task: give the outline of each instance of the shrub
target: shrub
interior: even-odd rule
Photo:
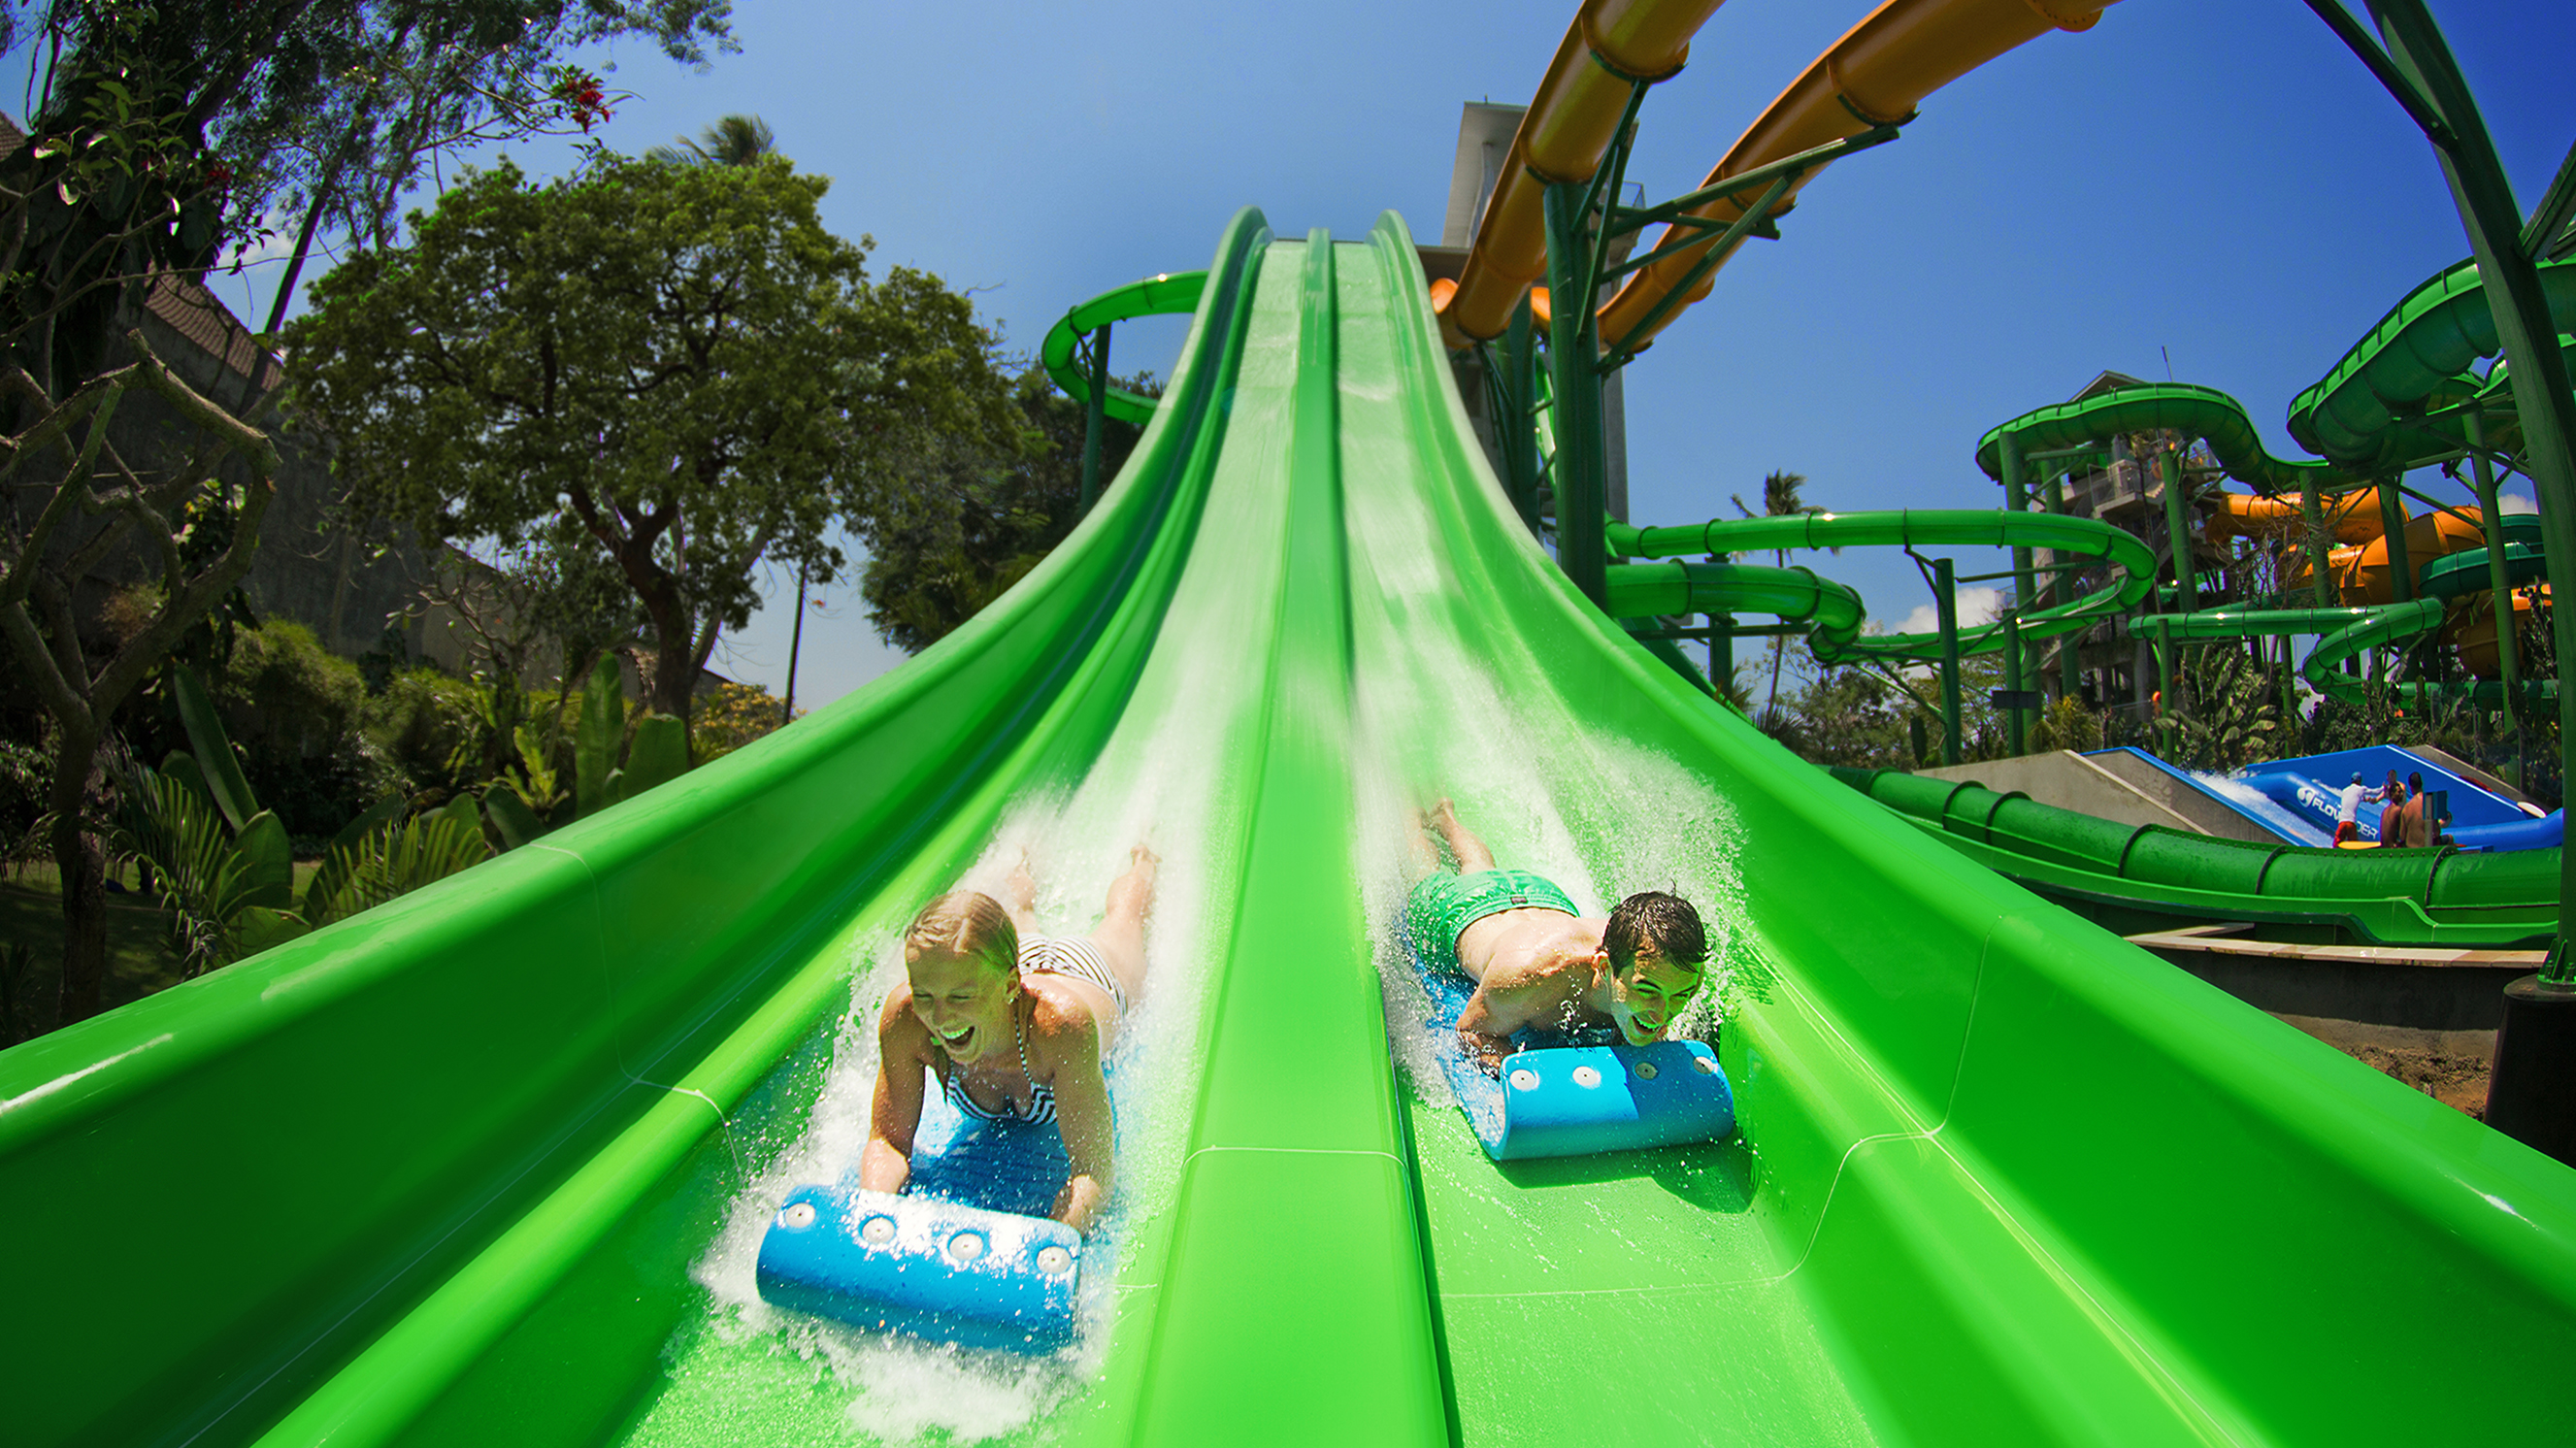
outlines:
[[[761,685],[729,682],[719,685],[713,698],[704,704],[693,727],[693,751],[699,764],[707,763],[765,736],[782,726],[782,701]]]
[[[488,710],[488,691],[476,681],[454,678],[432,667],[419,667],[395,673],[382,693],[364,705],[365,732],[370,741],[405,777],[414,793],[435,790],[452,793],[472,785],[480,776],[474,760],[466,762],[466,778],[456,778],[451,763],[480,737],[481,722]]]
[[[367,694],[358,666],[325,650],[308,627],[273,619],[259,628],[239,630],[214,692],[226,729],[236,742],[244,775],[265,805],[276,813],[290,834],[306,840],[327,838],[385,794],[408,788],[406,779],[362,731]]]

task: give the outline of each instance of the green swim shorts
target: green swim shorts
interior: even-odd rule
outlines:
[[[1457,940],[1466,927],[1490,915],[1518,908],[1539,908],[1579,914],[1569,897],[1549,880],[1528,871],[1499,869],[1470,875],[1441,871],[1420,882],[1408,897],[1404,920],[1416,951],[1432,966],[1454,966]]]

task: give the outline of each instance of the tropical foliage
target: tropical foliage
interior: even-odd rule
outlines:
[[[992,434],[923,437],[922,446],[889,469],[889,483],[858,523],[869,553],[861,590],[881,638],[916,653],[956,628],[1028,573],[1078,523],[1085,408],[1053,389],[1043,373],[1032,368],[1018,379],[1011,396],[1035,441],[1031,446],[996,447]],[[1102,476],[1113,477],[1129,456],[1142,430],[1111,418],[1104,426]],[[1118,385],[1148,395],[1161,393],[1150,375],[1124,379]]]

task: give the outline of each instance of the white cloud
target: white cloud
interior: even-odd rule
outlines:
[[[1995,587],[1973,586],[1957,588],[1954,594],[1959,625],[1966,627],[1992,622],[1998,616],[2002,591]],[[1936,605],[1926,603],[1915,608],[1897,627],[1896,633],[1935,633],[1939,628]]]
[[[2508,492],[2500,495],[2498,501],[2498,512],[2503,515],[2528,514],[2537,514],[2538,510],[2536,503],[2530,496],[2520,493]]]

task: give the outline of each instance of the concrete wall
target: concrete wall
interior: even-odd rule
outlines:
[[[2104,770],[2092,760],[2069,750],[1915,771],[1922,776],[1956,782],[1973,782],[1999,792],[2018,792],[2044,804],[2118,822],[2140,825],[2152,824],[2199,834],[2220,833],[2161,799]]]
[[[2146,797],[2191,820],[2201,832],[2227,838],[2274,845],[2285,842],[2266,827],[2215,798],[2132,754],[2115,752],[2083,757],[2086,762],[2117,778]]]

